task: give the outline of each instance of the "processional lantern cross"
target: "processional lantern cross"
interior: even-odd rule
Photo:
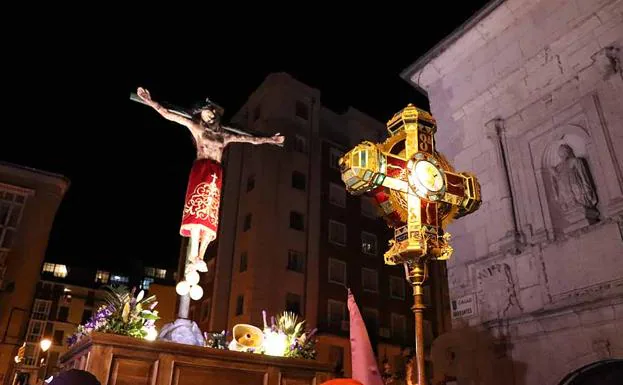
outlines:
[[[423,338],[423,285],[427,278],[427,263],[431,260],[448,260],[454,250],[449,243],[450,235],[444,230],[452,220],[475,212],[481,204],[480,187],[474,175],[467,172],[456,172],[443,155],[435,150],[436,122],[430,114],[409,104],[406,108],[397,113],[387,122],[388,138],[382,143],[362,142],[339,159],[342,178],[348,192],[354,195],[368,194],[374,197],[387,224],[394,229],[394,238],[390,242],[390,248],[384,255],[386,265],[404,265],[407,282],[413,287],[416,330],[416,360],[419,385],[425,385]]]

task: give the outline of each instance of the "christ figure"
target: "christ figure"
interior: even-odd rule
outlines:
[[[180,232],[183,237],[190,237],[190,241],[186,274],[190,271],[207,271],[207,267],[203,259],[207,247],[216,237],[217,233],[223,172],[221,162],[223,151],[228,144],[236,142],[256,144],[273,144],[282,146],[285,138],[278,133],[271,137],[260,137],[235,134],[225,131],[220,121],[223,111],[220,107],[208,100],[202,105],[193,110],[192,117],[188,118],[175,113],[152,100],[149,92],[142,88],[138,88],[137,93],[140,98],[165,118],[185,126],[190,130],[197,148],[197,156],[190,172],[187,188]]]

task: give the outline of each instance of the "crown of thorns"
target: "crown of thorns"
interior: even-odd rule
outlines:
[[[205,99],[205,100],[197,104],[193,109],[193,114],[199,113],[204,110],[207,109],[211,109],[216,115],[221,116],[222,116],[224,112],[224,108],[217,104],[213,102],[208,98]]]

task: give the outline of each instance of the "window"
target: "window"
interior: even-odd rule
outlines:
[[[302,173],[297,171],[293,171],[292,176],[292,187],[299,190],[305,191],[306,187],[306,178],[305,174]]]
[[[58,311],[58,315],[57,320],[63,322],[67,322],[69,314],[69,307],[65,306],[60,306]]]
[[[404,279],[400,277],[390,276],[389,285],[390,283],[390,296],[391,298],[400,299],[405,299],[405,281]]]
[[[127,283],[129,282],[129,278],[127,276],[113,275],[112,274],[111,280],[112,282],[123,283]]]
[[[378,330],[378,322],[379,314],[377,309],[367,308],[364,307],[362,310],[362,316],[367,330],[369,334],[375,334]]]
[[[255,175],[249,175],[247,179],[246,191],[248,192],[253,190],[255,186]]]
[[[155,269],[155,277],[161,279],[167,278],[166,277],[166,269],[157,269],[159,268]]]
[[[95,281],[96,282],[98,282],[104,284],[108,283],[110,275],[111,274],[107,271],[104,271],[98,270],[96,274]]]
[[[91,309],[84,309],[82,314],[81,323],[83,325],[89,321],[93,314]]]
[[[329,157],[329,166],[334,169],[339,169],[339,160],[342,155],[341,151],[335,148],[331,148],[330,150]]]
[[[302,315],[301,310],[301,296],[297,294],[290,293],[286,293],[286,302],[285,309],[286,311],[291,312],[298,315]]]
[[[37,299],[34,301],[33,308],[31,318],[38,320],[47,320],[50,312],[51,305],[51,301]]]
[[[334,244],[342,246],[346,246],[346,226],[342,223],[333,220],[329,220],[329,241]]]
[[[243,232],[245,232],[251,228],[252,218],[252,214],[248,213],[245,217],[243,225]]]
[[[45,321],[31,320],[29,324],[28,330],[27,332],[26,341],[31,342],[37,342],[37,343],[41,340],[45,326]]]
[[[366,268],[362,268],[362,287],[365,292],[374,292],[374,293],[378,292],[378,274],[376,270]]]
[[[25,200],[26,199],[24,195],[12,192],[4,191],[0,191],[0,249],[11,249],[12,244],[15,234],[20,223]]]
[[[391,329],[392,337],[399,340],[403,341],[406,337],[406,317],[403,315],[392,313],[391,316]]]
[[[55,264],[54,275],[54,277],[63,278],[64,278],[67,276],[68,272],[66,265]]]
[[[64,335],[64,331],[62,330],[55,330],[53,336],[53,344],[58,346],[62,346],[63,345]]]
[[[47,273],[53,273],[55,265],[51,263],[47,263],[46,261],[43,266],[42,272]]]
[[[329,202],[334,205],[339,207],[346,208],[346,191],[343,187],[339,185],[334,183],[330,183],[329,188]]]
[[[209,321],[211,310],[211,299],[209,298],[205,300],[204,300],[201,306],[201,322],[205,322]]]
[[[290,228],[301,231],[305,230],[304,229],[304,215],[300,213],[291,210],[290,215]]]
[[[335,283],[344,285],[346,284],[347,276],[346,263],[337,259],[329,258],[329,273],[328,271],[329,276],[328,279],[329,283]]]
[[[238,316],[243,314],[244,301],[244,297],[243,295],[239,295],[237,298],[236,305],[236,311],[235,315]]]
[[[42,270],[43,273],[52,273],[54,277],[63,278],[67,277],[68,271],[66,265],[60,264],[44,263]]]
[[[304,272],[305,264],[305,258],[303,253],[293,250],[288,250],[288,260],[287,269],[291,271],[300,272],[300,273]]]
[[[247,270],[247,253],[246,251],[241,253],[240,258],[239,272],[243,272]]]
[[[361,196],[361,211],[363,216],[374,219],[378,217],[378,206],[374,198],[365,196]]]
[[[150,277],[145,277],[142,281],[140,286],[142,290],[149,290],[151,284],[154,282],[154,278]]]
[[[36,365],[37,359],[38,348],[39,344],[26,344],[25,352],[24,356],[24,360],[23,362],[25,366],[32,366]]]
[[[155,268],[153,267],[146,267],[144,272],[146,276],[150,277],[154,277],[155,275]]]
[[[298,152],[305,153],[307,153],[307,141],[305,137],[301,135],[296,134],[294,138],[294,150]]]
[[[307,120],[309,116],[309,113],[308,108],[306,104],[300,101],[296,101],[295,106],[295,110],[296,116],[301,118]]]
[[[377,253],[377,239],[376,235],[368,232],[362,231],[361,238],[361,245],[363,254],[374,255],[374,257]]]
[[[328,302],[328,327],[336,327],[341,328],[342,322],[346,320],[346,303],[329,299]]]

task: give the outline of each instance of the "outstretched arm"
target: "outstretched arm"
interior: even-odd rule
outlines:
[[[168,120],[181,124],[185,126],[194,131],[195,127],[195,124],[192,120],[177,114],[164,107],[157,102],[151,99],[150,92],[140,86],[137,90],[137,95],[148,105],[157,111],[161,115]]]
[[[282,147],[284,141],[284,137],[278,133],[270,137],[259,137],[248,135],[243,135],[228,133],[224,133],[225,144],[237,142],[241,143],[262,144],[273,144]]]

